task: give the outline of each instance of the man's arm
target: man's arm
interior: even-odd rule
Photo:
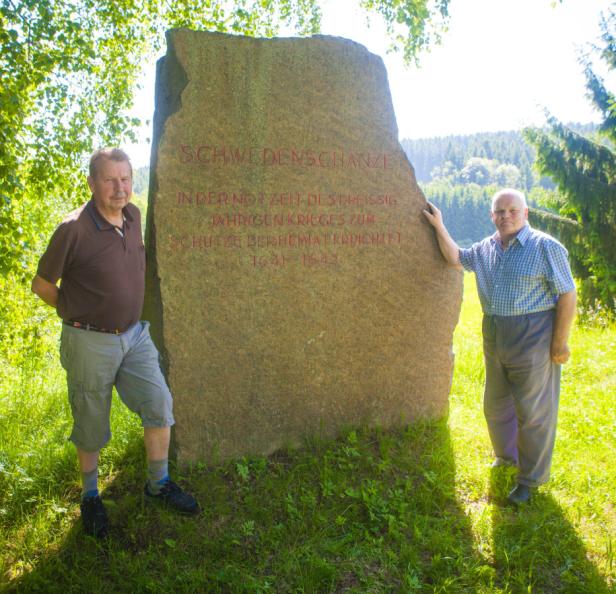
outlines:
[[[563,364],[567,362],[570,356],[570,351],[568,345],[568,339],[571,327],[576,311],[576,292],[573,290],[559,296],[556,308],[556,314],[550,351],[552,362],[559,364]]]
[[[459,259],[459,247],[450,235],[443,222],[441,211],[431,203],[428,202],[428,208],[422,211],[426,218],[435,229],[436,235],[440,250],[448,265],[461,270],[462,266]]]
[[[58,286],[47,281],[38,275],[36,275],[33,279],[31,286],[31,290],[47,304],[55,308],[56,308],[58,299]]]

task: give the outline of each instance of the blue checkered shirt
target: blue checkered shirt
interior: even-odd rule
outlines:
[[[459,258],[462,265],[466,270],[475,272],[480,300],[484,314],[504,316],[521,315],[554,309],[559,295],[574,290],[575,286],[569,265],[567,250],[556,240],[547,234],[533,229],[527,224],[509,244],[507,250],[503,249],[497,233],[474,244],[469,249],[460,249]]]

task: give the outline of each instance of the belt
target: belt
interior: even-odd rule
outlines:
[[[100,328],[96,326],[87,323],[83,323],[75,321],[63,321],[63,324],[79,329],[92,331],[117,335],[122,334],[125,330],[118,329],[114,329]]]

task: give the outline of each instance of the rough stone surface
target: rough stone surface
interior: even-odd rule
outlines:
[[[150,319],[175,401],[174,449],[179,462],[223,460],[242,455],[267,454],[310,436],[333,436],[343,428],[361,424],[391,426],[446,413],[453,366],[452,337],[461,304],[462,274],[445,266],[432,230],[421,214],[425,202],[400,144],[383,60],[352,41],[322,36],[306,39],[257,39],[176,29],[168,33],[168,53],[158,64],[154,144],[148,222],[148,286],[145,315]]]

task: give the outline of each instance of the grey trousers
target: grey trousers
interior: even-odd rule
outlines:
[[[519,467],[518,483],[533,487],[545,483],[549,478],[552,455],[555,439],[559,396],[561,366],[551,362],[550,349],[555,311],[551,310],[520,316],[483,316],[483,337],[486,378],[484,397],[484,412],[495,455],[515,462]]]

